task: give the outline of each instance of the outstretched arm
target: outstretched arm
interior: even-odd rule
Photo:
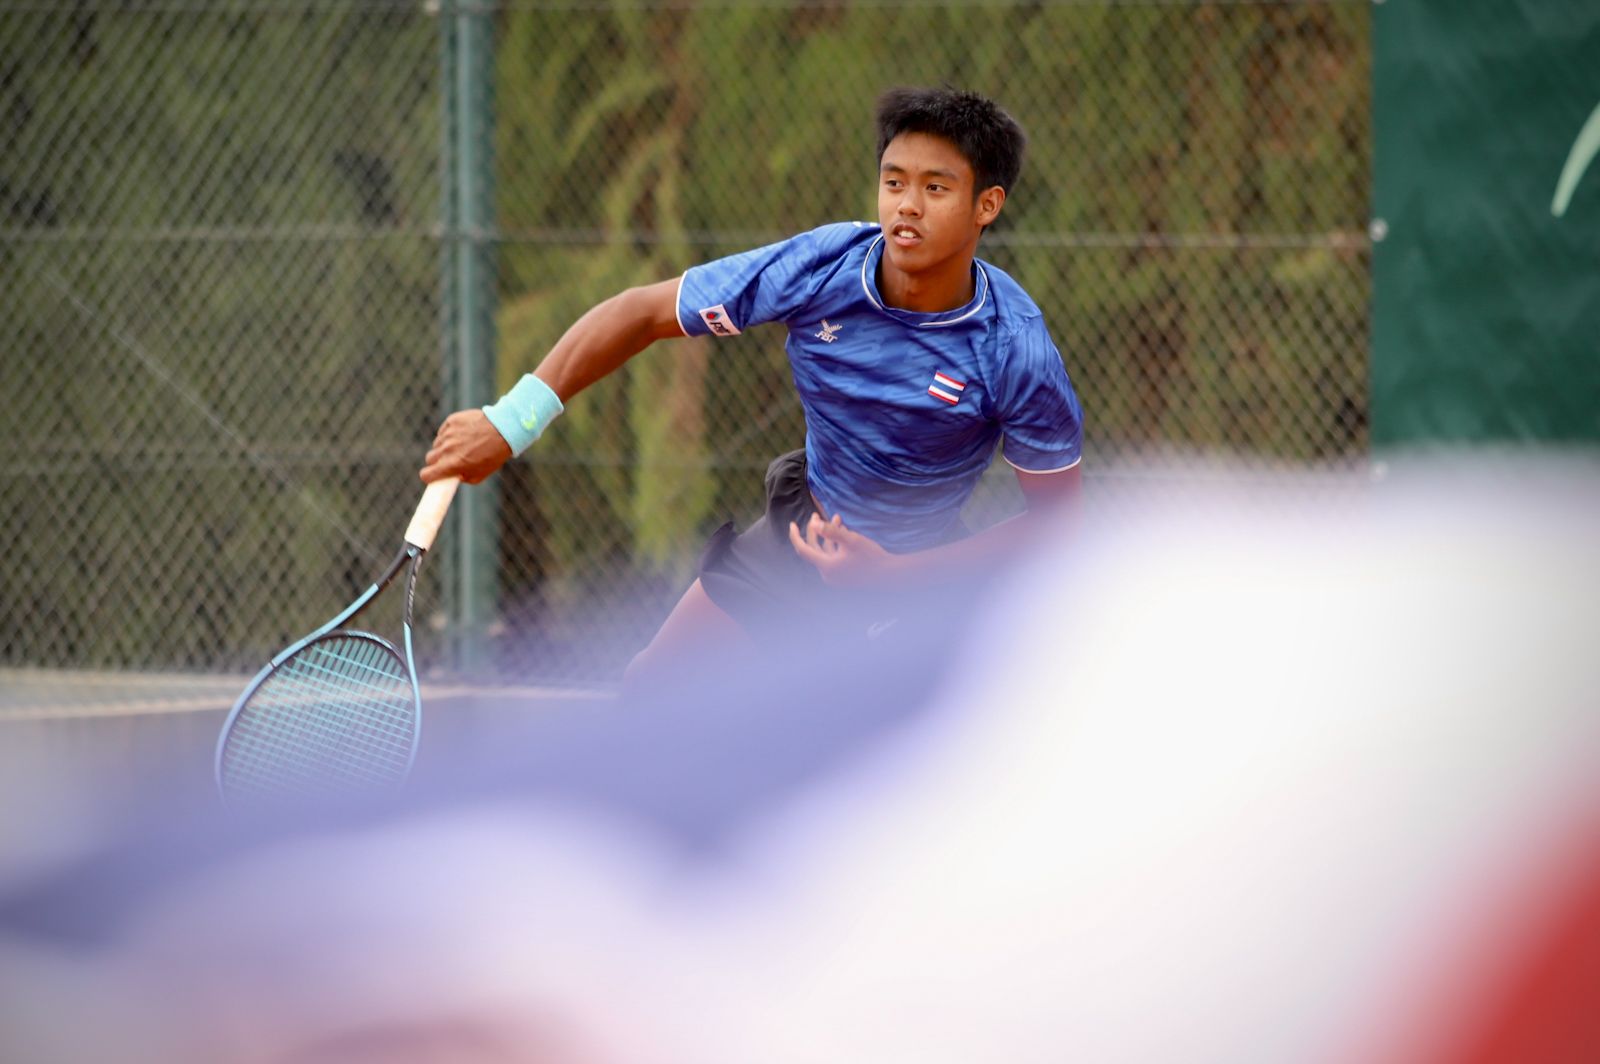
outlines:
[[[677,278],[626,290],[594,306],[569,328],[533,372],[564,403],[595,382],[614,371],[654,341],[684,335],[676,313]],[[469,483],[478,483],[496,471],[512,456],[511,446],[480,409],[468,409],[451,414],[440,427],[419,476],[427,483],[448,476],[458,476]]]
[[[889,587],[911,587],[946,578],[950,573],[964,573],[999,560],[1030,544],[1043,528],[1058,528],[1075,518],[1081,495],[1081,466],[1046,474],[1015,471],[1026,501],[1027,511],[967,538],[943,546],[906,554],[893,554],[865,536],[843,525],[837,515],[827,521],[814,514],[804,529],[791,522],[790,539],[798,555],[816,567],[826,582],[838,585]]]

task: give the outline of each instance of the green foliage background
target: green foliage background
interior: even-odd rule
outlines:
[[[0,452],[0,528],[14,548],[0,582],[0,660],[13,663],[224,668],[251,664],[360,586],[415,492],[414,467],[448,398],[441,216],[441,8],[371,2],[132,5],[94,2],[0,5]],[[992,94],[1019,117],[1033,140],[1024,176],[981,254],[1018,278],[1044,308],[1086,409],[1089,473],[1151,445],[1221,447],[1276,462],[1339,459],[1365,450],[1370,10],[1366,1],[1261,4],[951,3],[508,4],[494,7],[493,141],[498,387],[532,368],[571,320],[611,292],[825,222],[874,216],[872,101],[889,85],[948,82]],[[753,516],[765,462],[803,439],[778,331],[766,327],[731,341],[665,343],[577,401],[526,462],[499,478],[499,590],[505,626],[547,647],[534,662],[519,648],[501,663],[522,675],[605,677],[641,642],[681,588],[703,534],[723,519]],[[635,628],[599,634],[610,601],[646,604]],[[1006,508],[1003,478],[976,503],[985,518]]]

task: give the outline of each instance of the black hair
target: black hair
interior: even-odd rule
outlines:
[[[997,185],[1009,193],[1020,172],[1027,136],[1014,118],[994,102],[978,94],[946,86],[938,88],[893,88],[880,96],[877,107],[878,144],[876,153],[880,162],[889,141],[904,133],[922,133],[940,137],[954,145],[973,168],[976,180],[976,192]]]

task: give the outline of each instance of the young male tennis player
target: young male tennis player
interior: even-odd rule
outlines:
[[[807,428],[804,449],[778,457],[766,472],[766,515],[739,535],[725,525],[707,546],[697,578],[628,673],[634,682],[709,645],[748,644],[828,600],[850,601],[938,583],[970,563],[1006,553],[1049,503],[1071,500],[1079,490],[1081,407],[1037,306],[1015,280],[975,256],[982,233],[998,217],[1020,169],[1026,136],[1011,115],[980,95],[948,89],[895,89],[878,101],[878,223],[833,223],[775,244],[691,268],[681,277],[623,291],[592,308],[567,331],[536,369],[493,405],[446,418],[420,472],[424,482],[452,474],[476,484],[533,443],[567,401],[657,340],[680,336],[731,336],[762,322],[785,323],[786,345]],[[969,537],[959,515],[999,442],[1021,485],[1029,512]],[[879,621],[892,622],[892,608],[884,606]]]

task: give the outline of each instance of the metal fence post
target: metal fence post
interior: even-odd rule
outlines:
[[[441,164],[443,228],[441,317],[445,412],[484,405],[495,398],[492,145],[493,101],[492,21],[487,9],[475,3],[444,0],[442,11],[444,133]],[[446,540],[441,577],[447,621],[448,658],[459,672],[480,671],[488,660],[486,636],[495,612],[497,553],[497,488],[494,478],[460,493],[453,508],[456,527]]]

